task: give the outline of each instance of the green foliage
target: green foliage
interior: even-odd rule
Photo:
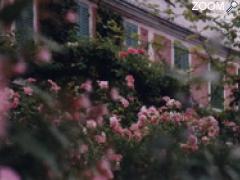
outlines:
[[[97,23],[96,27],[97,31],[97,34],[99,38],[110,39],[117,45],[122,45],[124,35],[123,32],[123,20],[121,15],[120,17],[120,15],[105,7],[100,6],[97,11]]]
[[[104,80],[108,81],[113,85],[121,88],[125,81],[125,76],[129,74],[134,75],[136,82],[136,93],[142,103],[149,105],[159,105],[162,96],[169,96],[184,100],[188,95],[187,86],[170,76],[165,75],[163,66],[158,63],[152,63],[144,55],[130,55],[125,59],[117,58],[117,47],[109,42],[99,43],[99,41],[88,42],[84,41],[80,41],[73,45],[67,45],[62,52],[55,55],[55,61],[51,65],[39,67],[37,66],[32,67],[32,72],[26,75],[41,78],[49,78],[66,82],[72,79],[79,79],[80,82],[83,77],[87,77],[92,80]]]

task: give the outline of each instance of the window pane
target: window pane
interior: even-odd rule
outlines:
[[[188,70],[189,68],[189,54],[188,50],[183,47],[176,45],[174,47],[174,61],[175,67],[177,67],[179,69],[184,70]]]
[[[89,37],[89,9],[88,5],[83,3],[79,3],[78,5],[79,19],[79,24],[78,35],[81,37]]]
[[[220,78],[218,80],[211,82],[211,106],[214,108],[223,109],[224,107],[224,86],[222,82],[222,81],[224,77],[222,74],[220,74]],[[215,71],[215,73],[221,73],[214,67],[215,66],[211,64],[211,71]]]
[[[220,83],[211,83],[211,103],[212,107],[220,109],[223,109],[224,107],[224,88],[222,84]]]
[[[129,22],[125,22],[124,24],[125,34],[126,40],[126,44],[127,46],[136,47],[138,44],[138,37],[137,39],[138,31],[138,26],[134,24]]]

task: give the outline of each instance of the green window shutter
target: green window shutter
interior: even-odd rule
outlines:
[[[78,7],[79,19],[79,23],[78,36],[83,37],[89,37],[89,8],[87,4],[82,3],[78,3]]]
[[[222,74],[220,78],[218,81],[211,82],[211,105],[213,108],[222,109],[224,108],[224,86],[222,82],[223,76]],[[211,66],[212,71],[214,69],[215,69],[214,66]],[[214,71],[218,72],[217,71],[217,70]]]
[[[23,9],[20,15],[16,20],[15,24],[16,32],[16,39],[19,43],[23,43],[24,41],[29,40],[33,38],[33,18],[34,20],[33,4],[31,3]]]
[[[213,108],[223,109],[224,107],[224,88],[222,84],[218,83],[211,83],[211,104]]]
[[[185,47],[175,44],[174,47],[174,63],[176,68],[183,70],[188,70],[189,68],[189,52]]]
[[[138,33],[138,26],[134,24],[129,22],[125,22],[124,25],[125,37],[126,45],[129,47],[136,47],[138,45],[138,41],[137,37]]]

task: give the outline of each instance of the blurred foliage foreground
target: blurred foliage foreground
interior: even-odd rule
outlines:
[[[130,48],[125,51],[115,51],[112,44],[95,42],[80,42],[68,43],[56,53],[52,54],[43,46],[31,46],[31,52],[22,50],[21,56],[28,61],[18,60],[16,50],[8,48],[2,46],[1,67],[1,75],[2,81],[0,91],[0,133],[1,137],[0,152],[0,179],[9,180],[32,179],[37,180],[50,179],[72,179],[106,180],[111,179],[167,179],[171,180],[210,179],[229,179],[238,180],[240,176],[240,149],[238,145],[240,128],[236,122],[228,120],[226,116],[215,116],[189,108],[188,102],[180,103],[183,99],[187,99],[188,95],[187,86],[168,75],[161,64],[153,63],[146,58],[144,50]]]

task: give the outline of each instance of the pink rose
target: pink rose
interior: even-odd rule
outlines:
[[[129,88],[134,89],[134,84],[135,80],[133,76],[131,75],[127,75],[125,78],[127,85]]]
[[[128,48],[127,52],[130,54],[138,54],[138,50],[134,48]]]
[[[110,95],[113,101],[117,101],[120,97],[119,92],[116,88],[112,88],[114,89],[111,89]]]
[[[130,128],[131,131],[135,131],[139,129],[138,123],[133,123]]]
[[[122,97],[121,96],[120,101],[121,103],[124,108],[127,108],[129,105],[129,101],[126,99]]]
[[[108,81],[97,81],[98,85],[99,85],[100,89],[108,89],[109,88],[109,84]]]
[[[92,92],[92,88],[93,90],[92,85],[92,81],[88,80],[87,81],[81,84],[80,88],[86,91],[87,92]]]
[[[108,149],[107,154],[107,158],[111,161],[120,162],[122,159],[122,155],[121,154],[117,154],[112,150],[114,149]]]
[[[124,51],[120,51],[119,53],[119,57],[122,58],[126,58],[128,56],[128,52]]]
[[[29,95],[27,96],[32,96],[33,95],[33,91],[31,87],[23,87],[24,94]]]
[[[33,83],[37,81],[35,78],[31,78],[31,77],[27,79],[28,84],[29,83]]]
[[[170,97],[166,96],[165,95],[162,99],[166,102],[168,102],[170,99]]]
[[[88,120],[86,124],[86,127],[90,129],[96,129],[97,125],[97,123],[93,120]]]
[[[110,127],[115,128],[113,127],[119,126],[119,122],[120,120],[115,116],[111,117],[110,118]]]
[[[95,141],[96,140],[98,144],[102,144],[106,143],[106,135],[103,131],[100,135],[96,135],[95,137]]]
[[[83,96],[78,97],[73,100],[73,105],[74,109],[78,110],[82,108],[89,108],[91,106],[91,102],[87,96],[81,95]]]
[[[61,88],[61,87],[57,85],[57,83],[49,79],[48,82],[51,86],[51,91],[56,92],[57,93]]]
[[[0,167],[0,179],[3,180],[19,180],[21,179],[19,175],[14,171],[11,169],[7,167]]]
[[[138,54],[144,55],[145,54],[145,50],[143,49],[138,49]]]

